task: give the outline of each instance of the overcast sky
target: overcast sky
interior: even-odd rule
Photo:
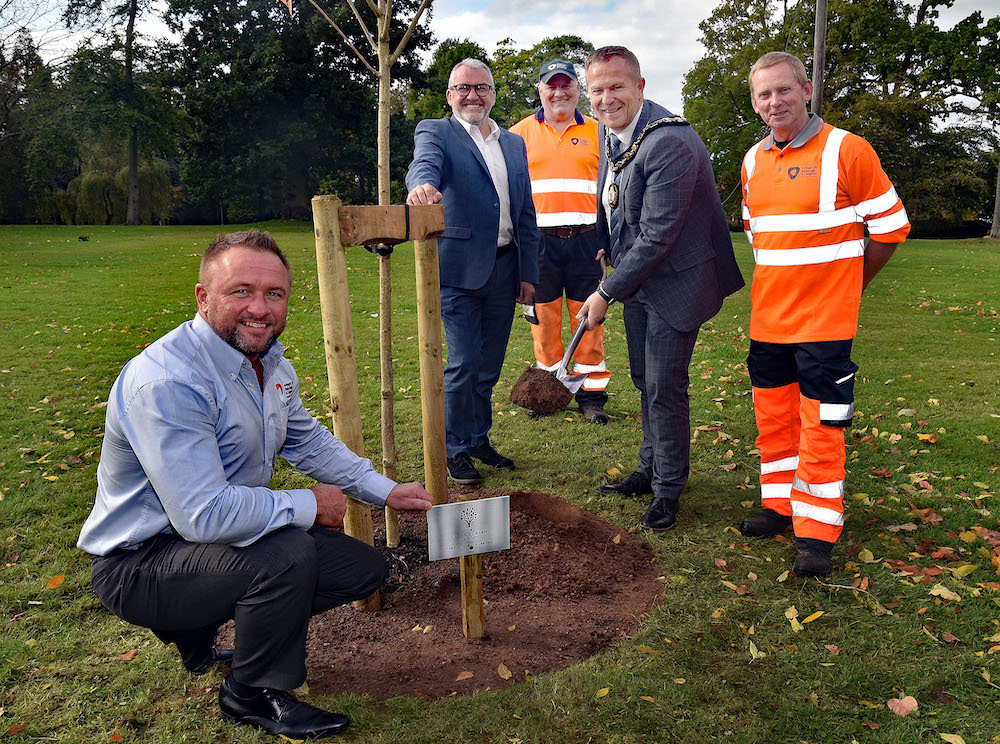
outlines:
[[[709,16],[718,4],[718,0],[578,0],[434,0],[431,28],[439,41],[448,38],[468,38],[480,44],[492,54],[498,42],[508,37],[513,38],[519,48],[531,47],[547,37],[573,33],[598,47],[611,44],[622,44],[637,54],[646,82],[646,96],[676,113],[682,113],[682,89],[684,76],[704,53],[698,24]],[[940,26],[948,27],[978,9],[987,17],[1000,14],[1000,0],[955,0],[954,8],[942,12]]]

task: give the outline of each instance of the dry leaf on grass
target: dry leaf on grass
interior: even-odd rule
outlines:
[[[915,698],[911,696],[907,696],[903,698],[891,699],[887,702],[887,706],[895,713],[900,716],[906,716],[918,709],[918,704]]]
[[[136,657],[139,653],[138,649],[133,649],[127,652],[116,656],[116,660],[129,661]]]
[[[930,592],[931,595],[940,597],[945,600],[959,602],[961,601],[961,596],[939,583],[934,585]]]
[[[56,575],[49,579],[46,585],[46,589],[53,589],[58,587],[64,583],[65,577],[64,575]]]
[[[594,697],[597,699],[603,698],[609,694],[610,688],[606,687],[597,691]]]
[[[966,741],[960,735],[948,733],[939,733],[941,739],[949,744],[966,744]]]

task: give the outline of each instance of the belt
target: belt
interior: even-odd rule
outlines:
[[[594,224],[585,225],[558,227],[548,227],[538,228],[544,233],[564,239],[568,239],[577,235],[582,234],[594,229]]]

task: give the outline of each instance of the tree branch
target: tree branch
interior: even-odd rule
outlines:
[[[357,8],[352,0],[345,0],[351,9],[359,23],[362,31],[365,37],[373,49],[377,54],[378,48],[376,42],[367,28]]]
[[[368,70],[378,76],[377,70],[372,66],[341,29],[319,5],[313,0],[309,0],[310,4],[317,9],[317,10],[339,34]]]
[[[415,30],[420,18],[425,10],[430,4],[431,0],[422,0],[421,4],[399,44],[389,59],[389,66],[392,67],[401,55],[411,37]]]

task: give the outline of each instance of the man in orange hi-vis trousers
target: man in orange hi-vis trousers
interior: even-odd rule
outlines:
[[[857,367],[850,357],[862,293],[911,229],[905,210],[870,143],[806,111],[813,89],[800,59],[784,52],[770,52],[756,61],[748,77],[754,109],[772,131],[770,135],[748,151],[742,164],[743,220],[756,262],[751,291],[750,351],[748,359],[761,457],[762,513],[744,520],[740,529],[746,536],[771,537],[793,526],[798,550],[793,570],[799,576],[824,576],[831,571],[831,551],[844,526],[845,428],[851,424],[854,406],[853,385]]]
[[[563,295],[565,291],[571,333],[575,331],[580,307],[601,281],[602,269],[597,257],[600,246],[596,230],[596,199],[599,156],[597,122],[579,112],[580,86],[573,62],[555,58],[540,65],[538,87],[541,109],[517,123],[509,130],[525,139],[537,222],[541,238],[539,254],[539,277],[534,299],[537,323],[531,326],[537,367],[551,371],[558,367],[564,354],[562,333]],[[573,372],[588,374],[575,398],[585,419],[592,423],[607,424],[609,420],[604,408],[608,398],[606,390],[611,374],[606,367],[602,324],[583,334],[574,356]]]

